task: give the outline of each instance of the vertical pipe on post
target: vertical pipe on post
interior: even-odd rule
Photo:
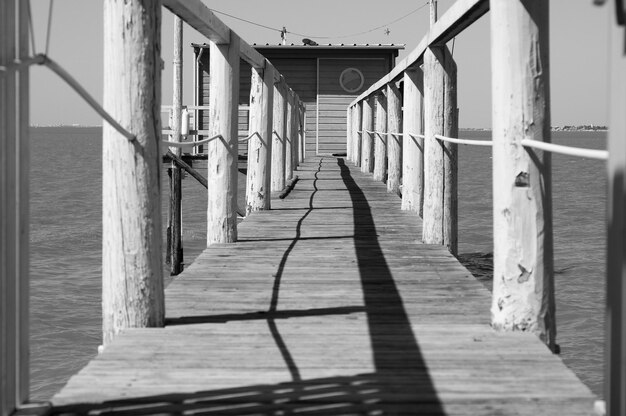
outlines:
[[[383,92],[381,91],[375,95],[375,126],[373,130],[377,132],[371,136],[374,141],[374,159],[373,180],[384,181],[386,180],[387,172],[387,136],[383,133],[387,133],[387,105],[386,98]]]
[[[366,97],[362,102],[362,137],[361,160],[361,171],[365,173],[369,173],[373,171],[374,165],[374,148],[373,135],[371,132],[374,128],[373,97]]]
[[[285,145],[285,181],[290,180],[293,176],[293,155],[294,147],[293,143],[294,139],[293,134],[293,121],[295,114],[294,109],[295,95],[292,89],[288,87],[287,92],[287,103],[285,125],[285,137],[284,141]]]
[[[177,275],[181,273],[183,269],[182,223],[182,170],[172,160],[170,168],[170,197],[168,235],[168,250],[171,275]],[[172,117],[172,133],[168,139],[173,142],[181,142],[181,125],[183,85],[182,73],[183,69],[183,54],[182,50],[183,34],[183,23],[180,17],[174,15],[174,37],[173,60],[173,84]],[[170,147],[170,149],[175,155],[180,157],[182,153],[181,147]]]
[[[160,119],[161,75],[160,38],[161,6],[160,1],[149,2],[104,0],[104,109],[137,138],[135,142],[130,141],[105,122],[103,126],[103,301],[103,341],[105,348],[118,332],[127,327],[157,327],[163,325],[164,311],[161,240],[160,159]]]
[[[626,249],[626,117],[626,47],[624,41],[624,27],[612,23],[611,34],[610,95],[608,145],[609,150],[608,171],[608,182],[607,263],[605,367],[605,395],[607,416],[626,415],[626,331]]]
[[[404,98],[403,109],[403,154],[402,161],[403,165],[402,182],[402,209],[422,214],[424,182],[423,168],[424,164],[424,139],[415,136],[423,133],[422,117],[423,109],[424,74],[420,68],[408,68],[404,73],[403,94]]]
[[[541,0],[491,2],[492,83],[494,226],[494,264],[493,297],[491,310],[493,327],[498,330],[516,330],[533,332],[554,351],[556,332],[554,294],[551,195],[551,153],[525,149],[520,143],[525,138],[550,142],[549,53],[548,35],[549,27],[549,3]]]
[[[363,101],[359,101],[354,107],[353,126],[353,139],[354,143],[353,160],[355,166],[360,168],[361,164],[362,144],[362,139],[363,135],[362,130],[362,117]]]
[[[282,75],[280,81],[275,84],[273,108],[273,118],[272,151],[271,155],[272,159],[271,172],[271,192],[279,192],[283,190],[285,186],[285,126],[287,98],[286,95],[286,86]]]
[[[271,206],[271,186],[272,118],[274,90],[274,67],[266,60],[264,69],[252,68],[250,102],[249,135],[252,136],[248,143],[248,160],[246,202],[246,214],[259,210],[268,210]]]
[[[423,214],[423,242],[433,244],[439,244],[447,246],[451,253],[457,255],[457,229],[456,208],[457,202],[456,165],[457,145],[440,143],[434,135],[458,137],[456,117],[457,113],[456,100],[456,65],[446,45],[428,47],[424,54],[424,137],[424,191]],[[431,0],[431,26],[436,18],[436,2]]]
[[[209,104],[210,110],[209,137],[220,135],[222,138],[208,142],[207,175],[208,188],[207,225],[207,246],[216,243],[229,243],[237,241],[237,212],[238,136],[239,58],[240,39],[232,31],[229,44],[216,44],[210,41],[210,89]]]
[[[402,133],[402,111],[401,92],[395,83],[391,82],[387,87],[387,131],[391,134],[387,135],[388,163],[387,191],[400,195],[400,188],[402,173],[402,136],[394,133]]]

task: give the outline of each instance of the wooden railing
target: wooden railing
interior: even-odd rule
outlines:
[[[619,119],[617,133],[612,123],[609,135],[609,152],[550,144],[549,62],[547,33],[548,11],[547,3],[540,0],[497,2],[491,3],[492,98],[493,140],[466,140],[458,137],[456,98],[456,65],[444,44],[487,12],[490,8],[488,0],[457,0],[439,21],[431,21],[431,28],[416,48],[387,75],[354,100],[348,108],[347,145],[348,159],[378,180],[388,176],[388,190],[395,192],[399,176],[402,181],[402,208],[421,213],[423,220],[423,242],[445,245],[456,255],[457,229],[457,148],[459,144],[492,147],[493,161],[494,272],[492,306],[492,326],[497,330],[518,330],[535,332],[553,352],[558,350],[555,335],[552,229],[551,152],[609,161],[609,205],[608,232],[609,236],[607,281],[608,351],[605,380],[608,415],[626,415],[626,402],[623,398],[626,390],[626,325],[624,252],[626,224],[624,208],[626,159],[624,148],[626,132],[624,113],[626,105],[622,87],[615,99],[611,122]],[[622,28],[613,38],[622,48],[615,51],[613,84],[625,86],[625,61]],[[399,107],[397,87],[401,81],[403,86],[402,132],[391,110]],[[399,156],[403,162],[401,167],[395,161]],[[402,144],[401,150],[396,149],[396,142]]]

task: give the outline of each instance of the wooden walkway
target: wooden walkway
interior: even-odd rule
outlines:
[[[255,213],[240,224],[240,242],[209,247],[166,291],[167,325],[164,329],[127,330],[71,380],[52,400],[56,412],[100,414],[282,414],[557,415],[591,415],[595,396],[535,336],[521,333],[494,333],[489,326],[490,293],[443,247],[420,244],[420,218],[400,210],[400,199],[387,193],[385,187],[335,157],[310,159],[299,168],[300,181],[287,199],[273,201],[273,211]]]

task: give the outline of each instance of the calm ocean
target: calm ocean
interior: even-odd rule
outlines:
[[[100,343],[101,237],[101,128],[46,128],[32,128],[31,213],[31,392],[32,400],[47,400],[76,372],[94,356]],[[554,225],[558,341],[563,361],[597,394],[602,396],[605,277],[605,229],[606,171],[604,162],[555,155],[553,159]],[[462,146],[459,150],[459,253],[475,274],[489,277],[492,248],[491,179],[491,153],[489,148]],[[183,181],[183,206],[185,259],[191,260],[204,248],[206,199],[204,189],[193,178]],[[553,142],[597,149],[606,149],[606,134],[601,132],[555,132]],[[461,134],[467,138],[487,138],[490,132],[468,131]],[[168,184],[164,168],[162,184]]]

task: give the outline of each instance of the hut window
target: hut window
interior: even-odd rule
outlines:
[[[359,90],[363,86],[364,82],[364,77],[361,71],[355,68],[351,67],[343,70],[339,78],[340,85],[346,92],[353,93]]]

